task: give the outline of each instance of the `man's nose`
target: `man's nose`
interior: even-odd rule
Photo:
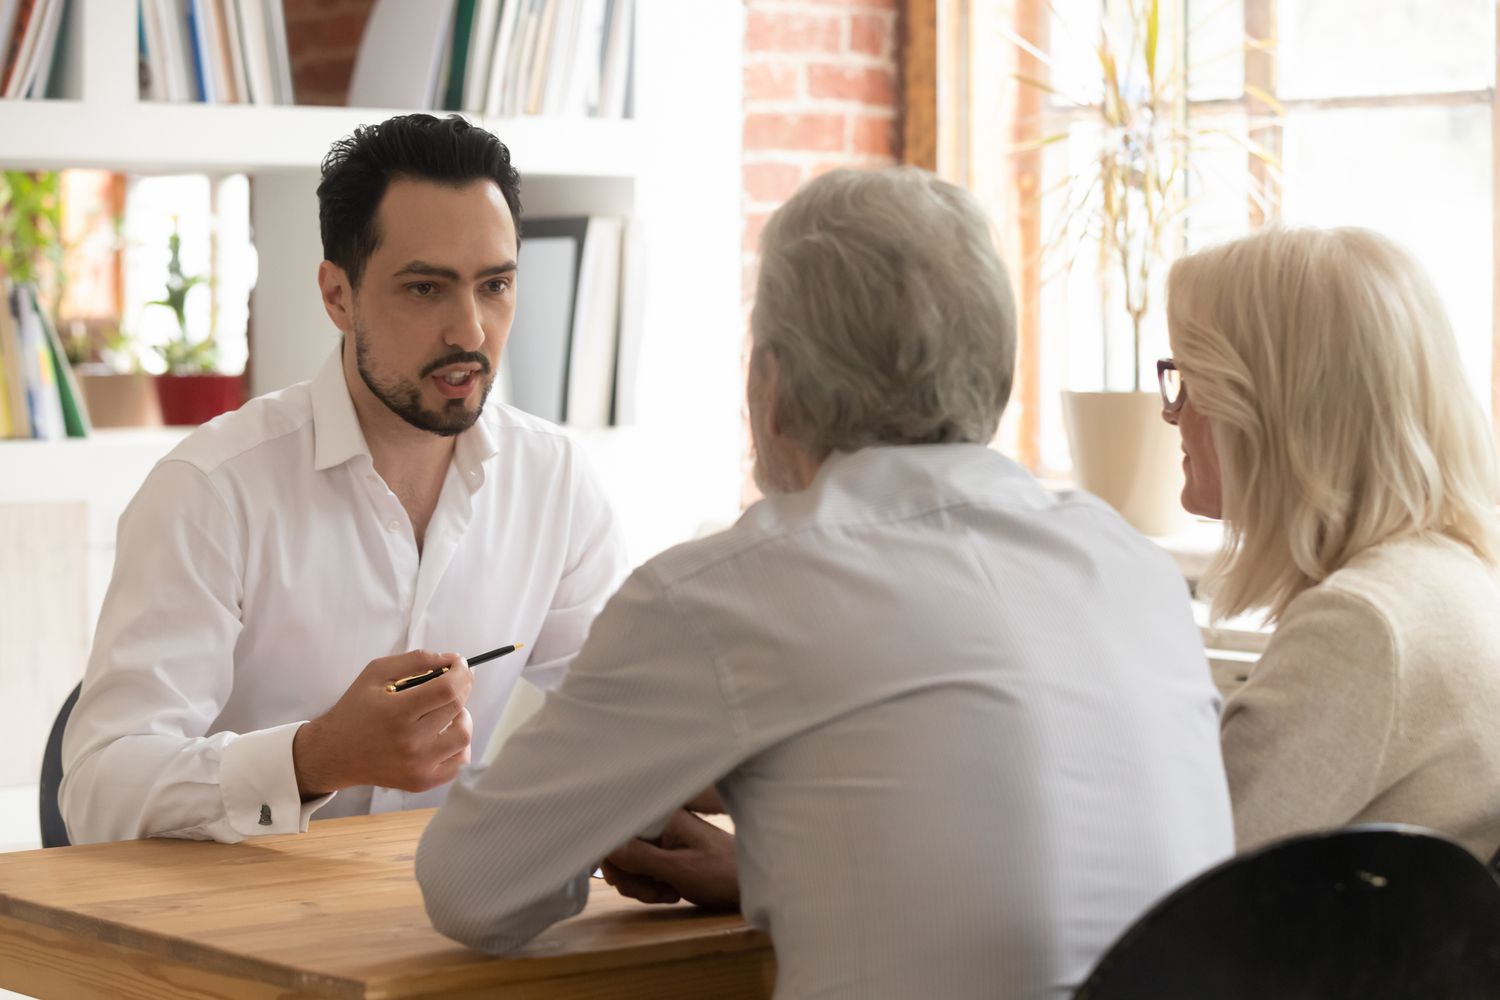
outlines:
[[[472,351],[478,350],[485,342],[487,337],[479,304],[475,295],[461,296],[457,309],[457,314],[453,317],[445,336],[446,343],[460,349]]]

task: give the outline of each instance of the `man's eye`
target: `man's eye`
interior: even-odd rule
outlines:
[[[418,282],[408,286],[409,290],[414,294],[420,297],[430,297],[436,290],[436,284],[429,282]]]
[[[507,278],[499,278],[487,282],[487,290],[493,294],[502,294],[510,287],[511,281]]]

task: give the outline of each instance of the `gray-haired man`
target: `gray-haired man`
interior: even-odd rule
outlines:
[[[463,776],[422,840],[416,868],[433,922],[445,933],[486,951],[507,952],[584,904],[592,864],[638,833],[676,846],[691,823],[675,807],[714,782],[737,825],[738,872],[747,918],[773,935],[782,995],[863,998],[1043,996],[1077,981],[1124,926],[1168,888],[1232,851],[1232,827],[1217,735],[1218,706],[1180,576],[1169,559],[1091,496],[1048,494],[1023,470],[988,447],[1009,394],[1015,349],[1012,295],[984,218],[969,194],[915,170],[831,173],[809,184],[773,217],[764,234],[748,394],[759,481],[768,495],[726,533],[668,551],[638,570],[599,616],[568,678],[489,770]],[[723,874],[699,880],[665,850],[641,873],[707,902],[734,898]],[[616,853],[618,880],[642,851]]]

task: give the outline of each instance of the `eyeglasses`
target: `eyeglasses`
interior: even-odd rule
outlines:
[[[1174,413],[1180,410],[1186,399],[1186,391],[1181,374],[1174,360],[1170,359],[1161,359],[1156,362],[1160,393],[1162,398],[1164,412]]]

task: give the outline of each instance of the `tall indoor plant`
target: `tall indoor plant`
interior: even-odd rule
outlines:
[[[1190,204],[1189,182],[1201,181],[1194,156],[1217,144],[1234,144],[1275,170],[1275,161],[1264,150],[1228,129],[1188,121],[1186,50],[1179,32],[1167,30],[1181,19],[1164,18],[1160,0],[1108,0],[1102,4],[1099,34],[1092,47],[1101,84],[1096,99],[1063,94],[1046,81],[1022,76],[1022,84],[1047,91],[1089,112],[1091,154],[1086,167],[1067,176],[1054,190],[1059,202],[1054,230],[1043,253],[1064,257],[1068,274],[1081,246],[1092,240],[1097,251],[1101,370],[1096,389],[1064,392],[1063,409],[1078,483],[1108,501],[1147,534],[1168,534],[1183,524],[1178,498],[1183,483],[1177,435],[1160,419],[1160,404],[1144,352],[1146,325],[1161,314],[1160,289],[1167,267],[1183,247],[1183,223]],[[1129,352],[1129,389],[1116,389],[1111,381],[1120,351]],[[1024,145],[1028,150],[1076,138],[1076,132],[1059,131]],[[1276,101],[1249,85],[1245,92],[1274,110]],[[1046,62],[1045,54],[1019,38],[1016,43]]]

